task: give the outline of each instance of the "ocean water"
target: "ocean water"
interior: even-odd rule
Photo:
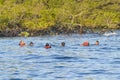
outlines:
[[[82,35],[76,34],[67,35],[47,36],[29,37],[23,38],[25,37],[14,37],[10,38],[6,37],[1,37],[0,40],[0,80],[120,80],[120,33],[118,30],[114,36],[114,34],[109,35],[109,36],[97,34],[86,34]],[[18,45],[20,40],[24,40],[28,45],[31,41],[34,43],[34,46],[27,46],[21,47]],[[90,46],[84,47],[85,46],[80,46],[84,41],[88,41],[90,42]],[[49,43],[53,47],[50,49],[45,49],[44,47],[45,43]],[[60,44],[61,42],[65,42],[67,46],[63,47]],[[97,39],[100,43],[100,45],[94,45],[94,44]]]

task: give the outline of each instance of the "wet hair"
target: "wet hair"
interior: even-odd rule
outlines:
[[[49,42],[48,44],[47,42],[45,46],[49,46]]]
[[[96,41],[96,45],[99,45],[99,41]]]
[[[65,46],[65,42],[62,42],[61,45],[64,46]]]
[[[35,43],[32,42],[31,41],[29,45],[31,46]]]
[[[100,42],[98,40],[95,42]]]
[[[30,44],[33,44],[33,42],[30,42]]]

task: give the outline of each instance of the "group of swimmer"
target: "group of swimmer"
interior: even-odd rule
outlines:
[[[22,40],[19,42],[19,46],[23,47],[24,46],[27,44]],[[34,44],[35,43],[31,42],[30,41],[29,46],[33,46]]]
[[[84,43],[80,45],[84,46],[89,46],[91,44],[87,41],[83,42]],[[99,45],[99,41],[96,41],[94,45]]]
[[[91,44],[87,41],[86,41],[82,43],[81,46],[89,46]],[[23,47],[24,46],[27,44],[22,40],[21,40],[19,44],[19,46]],[[44,48],[48,49],[52,47],[51,46],[49,43],[46,43],[44,47]],[[34,44],[35,43],[31,42],[30,41],[29,46],[33,46]],[[99,45],[99,41],[96,41],[94,45]],[[65,42],[61,42],[61,46],[65,46]]]

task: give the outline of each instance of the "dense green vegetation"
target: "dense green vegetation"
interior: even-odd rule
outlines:
[[[112,28],[116,29],[120,28],[120,0],[0,0],[0,26],[1,36],[13,36],[24,35],[24,32],[26,35],[26,32],[30,34],[31,36],[34,35],[53,34],[68,33],[79,32],[77,33],[82,33],[86,30],[83,31],[83,29],[87,29],[89,28],[93,29],[98,28]]]

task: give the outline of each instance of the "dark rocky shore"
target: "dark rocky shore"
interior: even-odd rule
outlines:
[[[74,33],[79,34],[84,34],[89,33],[87,34],[91,33],[95,33],[102,34],[106,32],[107,31],[111,31],[114,29],[110,29],[104,28],[103,29],[99,28],[100,29],[94,28],[95,29],[91,28],[93,29],[90,28],[77,26],[70,28],[71,27],[67,28],[69,27],[60,26],[62,27],[58,26],[53,27],[55,26],[51,27],[47,29],[42,30],[30,31],[28,29],[24,29],[16,28],[8,29],[1,31],[0,32],[0,37],[14,37],[27,36],[25,37],[30,36],[38,36],[51,35],[55,35],[66,34],[70,34]]]

